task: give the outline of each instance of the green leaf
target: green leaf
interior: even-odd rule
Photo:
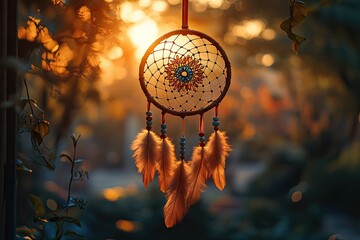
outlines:
[[[86,237],[80,234],[75,232],[76,231],[68,230],[63,234],[65,235],[75,237],[78,239],[87,239]]]
[[[16,160],[17,170],[19,170],[31,173],[33,171],[27,167],[21,160],[17,158]]]
[[[39,146],[43,141],[43,138],[48,134],[50,129],[49,124],[49,122],[45,120],[39,120],[38,122],[34,124],[32,128],[31,133],[32,140],[36,142]]]
[[[297,54],[298,49],[300,46],[306,39],[305,37],[293,33],[292,28],[296,26],[302,22],[308,14],[309,10],[305,3],[299,0],[290,0],[290,17],[281,23],[280,28],[287,33],[288,37],[292,40],[292,50]]]
[[[76,158],[75,163],[81,163],[85,160],[83,159],[77,159]]]
[[[21,108],[19,109],[24,109],[27,104],[29,104],[29,102],[32,104],[37,106],[37,104],[36,100],[32,99],[30,99],[24,98],[26,99],[22,99],[18,100],[18,101],[17,105]]]
[[[67,159],[72,163],[73,161],[73,159],[68,155],[64,153],[63,152],[60,156],[61,159],[63,157]]]
[[[80,227],[81,227],[81,224],[79,219],[71,217],[63,217],[64,219],[64,221],[75,224],[76,225]]]
[[[43,166],[45,162],[45,166],[50,170],[54,170],[55,168],[55,163],[51,161],[54,159],[48,159],[44,156],[42,155],[38,155],[40,156],[36,156],[36,160],[34,161],[38,161],[37,162],[42,164]]]
[[[34,222],[38,222],[39,221],[44,223],[48,223],[50,221],[48,219],[36,217],[33,217],[34,221]]]
[[[48,219],[41,218],[37,218],[37,220],[45,222],[67,222],[72,223],[80,227],[81,227],[81,224],[79,219],[67,216],[61,216],[55,215],[54,217],[46,218]]]
[[[39,218],[44,216],[45,214],[45,208],[42,202],[39,197],[36,196],[32,194],[29,194],[29,199],[33,206],[35,211],[35,217],[37,217]]]
[[[36,236],[38,232],[35,228],[30,228],[26,226],[16,227],[16,233],[17,237],[22,237],[19,239],[36,239]]]

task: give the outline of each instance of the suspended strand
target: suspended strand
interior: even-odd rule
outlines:
[[[184,29],[188,29],[188,0],[183,0],[182,9],[182,28]]]
[[[180,139],[180,158],[181,160],[185,160],[185,145],[186,141],[185,134],[185,125],[184,118],[182,118],[182,137]]]

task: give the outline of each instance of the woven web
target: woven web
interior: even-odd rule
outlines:
[[[172,35],[162,40],[152,51],[148,56],[144,66],[144,82],[147,90],[154,100],[167,109],[179,112],[191,112],[203,109],[211,104],[220,97],[226,85],[227,70],[224,58],[218,48],[211,43],[208,39],[192,34],[184,35],[180,34],[178,35]],[[195,89],[187,90],[176,90],[166,78],[167,75],[165,71],[168,65],[177,56],[181,58],[189,56],[198,61],[203,67],[203,78],[201,83]]]

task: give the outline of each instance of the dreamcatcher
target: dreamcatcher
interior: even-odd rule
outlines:
[[[206,187],[206,180],[212,178],[216,187],[222,190],[225,186],[225,161],[230,149],[225,133],[219,130],[218,106],[229,88],[231,75],[230,63],[223,49],[215,40],[201,32],[188,29],[188,0],[183,0],[182,13],[182,29],[170,32],[157,39],[148,49],[142,59],[139,70],[139,78],[142,89],[148,100],[146,116],[146,128],[138,134],[131,147],[134,153],[135,162],[139,172],[142,173],[144,186],[147,189],[156,172],[159,174],[159,189],[166,194],[167,201],[164,207],[165,226],[171,227],[181,221],[190,206],[197,202]],[[185,160],[185,143],[186,145],[184,118],[193,115],[199,115],[199,145],[194,148],[191,160]],[[180,139],[180,159],[176,160],[174,146],[167,136],[166,114],[178,115],[182,120],[182,135]],[[215,109],[212,123],[214,131],[206,143],[203,114],[211,109]],[[152,131],[152,113],[150,109],[152,104],[162,111],[160,130],[160,136]]]

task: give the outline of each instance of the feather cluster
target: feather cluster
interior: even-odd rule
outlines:
[[[188,167],[187,163],[182,160],[176,162],[173,175],[173,178],[166,192],[167,201],[163,209],[164,212],[165,224],[168,228],[172,227],[181,221],[187,212],[188,211],[188,207],[186,203],[186,199],[188,182]]]
[[[168,187],[172,179],[172,175],[175,168],[175,163],[176,159],[174,151],[174,146],[171,141],[167,138],[163,138],[159,146],[159,157],[156,162],[156,170],[158,171],[159,175],[159,187],[162,192],[166,192],[166,190]]]
[[[181,221],[186,214],[189,207],[198,201],[206,187],[206,180],[212,178],[216,187],[222,191],[226,185],[225,172],[225,163],[231,149],[228,143],[228,139],[224,132],[216,131],[210,135],[209,140],[205,146],[198,146],[194,148],[192,157],[189,163],[183,160],[177,161],[174,152],[174,146],[168,138],[161,139],[152,131],[143,129],[137,136],[133,142],[131,148],[134,152],[133,156],[139,173],[142,173],[144,186],[146,190],[153,179],[156,171],[159,173],[159,187],[161,191],[165,193],[167,201],[163,209],[166,227],[172,227]]]
[[[143,184],[147,190],[149,185],[153,179],[155,174],[156,168],[156,162],[159,156],[159,144],[161,140],[155,133],[149,130],[144,129],[140,132],[132,143],[131,148],[134,152],[133,157],[135,159],[135,163],[139,173],[142,173],[143,179]]]
[[[189,186],[186,201],[189,207],[190,206],[194,204],[199,200],[202,193],[205,190],[206,186],[206,181],[208,178],[208,174],[205,163],[208,156],[206,152],[204,147],[198,146],[199,147],[195,147],[193,153],[192,158],[190,163],[189,182]]]
[[[206,163],[208,172],[210,178],[211,176],[215,185],[219,190],[223,190],[226,184],[225,173],[225,163],[231,149],[230,145],[228,143],[228,139],[224,132],[220,131],[215,131],[210,135],[209,140],[205,147],[207,154],[207,161]]]

